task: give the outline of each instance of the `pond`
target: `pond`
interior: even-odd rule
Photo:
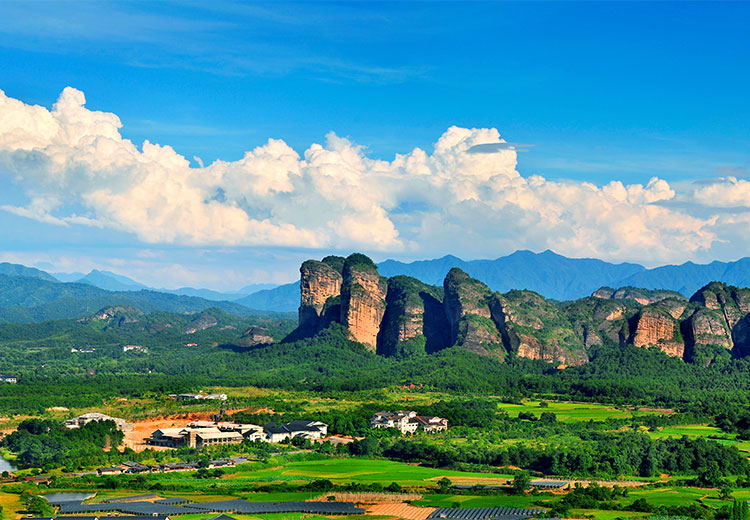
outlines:
[[[54,493],[43,495],[49,503],[56,503],[72,501],[83,501],[96,495],[92,493],[80,493],[70,492],[68,493]]]
[[[2,458],[2,455],[0,455],[0,473],[4,471],[7,471],[11,472],[16,470],[17,468],[14,466],[9,462]]]

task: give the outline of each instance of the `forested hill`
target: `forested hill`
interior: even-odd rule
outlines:
[[[13,264],[5,262],[0,263],[0,275],[13,276],[22,276],[32,278],[36,278],[52,282],[59,281],[51,275],[44,271],[34,268],[28,267],[18,264]]]
[[[195,313],[212,307],[216,307],[233,314],[243,316],[257,312],[238,303],[210,301],[202,298],[164,293],[150,290],[130,291],[108,291],[85,283],[64,283],[36,277],[0,275],[0,323],[26,323],[65,318],[76,318],[90,314],[104,307],[115,305],[129,305],[137,308],[146,313],[160,310],[178,313]]]

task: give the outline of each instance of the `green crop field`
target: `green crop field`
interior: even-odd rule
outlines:
[[[311,461],[294,461],[275,467],[253,470],[251,464],[243,465],[240,471],[233,472],[229,478],[242,478],[263,482],[326,479],[336,483],[347,483],[351,482],[388,484],[395,481],[403,485],[423,485],[444,477],[461,477],[511,479],[513,475],[474,473],[430,468],[386,460],[337,458]]]
[[[750,452],[750,441],[736,440],[736,434],[725,433],[717,427],[704,424],[697,425],[683,425],[667,426],[654,431],[649,431],[648,435],[655,439],[686,436],[691,437],[709,437],[719,443],[733,446],[742,451]]]
[[[684,425],[668,426],[648,433],[653,438],[682,437],[682,436],[695,437],[707,437],[711,435],[723,437],[728,439],[733,436],[724,433],[717,427],[702,424],[698,425]]]
[[[512,417],[516,417],[521,412],[533,413],[537,416],[546,411],[555,413],[559,421],[567,422],[586,421],[603,421],[610,418],[625,419],[631,418],[635,415],[654,414],[663,414],[663,411],[659,412],[651,411],[645,412],[641,411],[637,412],[628,409],[616,408],[612,406],[592,403],[557,402],[549,401],[547,407],[540,407],[540,401],[530,400],[523,401],[521,405],[515,404],[499,403],[499,409],[505,411]]]
[[[629,517],[627,518],[645,517],[649,516],[649,513],[626,512],[620,511],[588,510],[590,509],[571,509],[571,514],[578,517],[590,516],[598,520],[613,520],[618,518]]]

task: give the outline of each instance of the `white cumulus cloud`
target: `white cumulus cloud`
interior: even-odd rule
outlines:
[[[117,115],[86,109],[84,93],[68,86],[51,109],[29,105],[0,93],[0,174],[10,175],[29,195],[27,206],[0,205],[3,210],[51,224],[100,226],[134,234],[144,243],[198,246],[281,246],[311,248],[360,249],[430,255],[449,252],[467,257],[499,255],[517,249],[550,249],[572,256],[593,256],[613,260],[680,261],[709,250],[715,242],[726,242],[746,226],[746,219],[690,215],[685,202],[712,208],[718,199],[731,206],[750,206],[750,182],[729,177],[679,192],[664,179],[653,178],[646,184],[625,185],[616,179],[600,187],[589,182],[551,181],[539,175],[524,177],[517,172],[517,151],[493,128],[468,129],[452,126],[437,140],[431,152],[417,148],[390,161],[368,158],[363,147],[332,133],[300,154],[280,139],[270,139],[235,162],[219,161],[196,167],[170,147],[146,141],[138,146],[120,135],[121,122]]]

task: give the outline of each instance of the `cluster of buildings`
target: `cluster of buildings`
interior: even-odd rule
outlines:
[[[396,428],[403,434],[413,434],[420,430],[426,433],[433,433],[447,430],[448,426],[448,420],[440,417],[426,416],[420,416],[414,411],[384,411],[378,412],[371,417],[370,424],[371,428]]]
[[[113,421],[116,425],[118,430],[125,432],[133,430],[133,425],[121,418],[112,417],[98,412],[90,412],[71,419],[69,419],[64,422],[64,427],[68,429],[77,429],[91,422],[100,421]]]
[[[223,444],[239,444],[245,440],[275,443],[282,442],[295,438],[314,439],[319,439],[327,435],[328,426],[320,421],[308,420],[296,420],[291,422],[281,423],[270,423],[264,426],[227,422],[195,421],[182,428],[163,428],[155,431],[148,441],[152,445],[172,448],[187,447],[199,449],[205,447]]]
[[[132,461],[127,461],[114,466],[98,468],[97,471],[98,475],[132,474],[149,473],[159,473],[175,471],[192,471],[200,468],[199,462],[180,462],[156,464],[144,464]],[[213,460],[209,461],[208,469],[212,468],[231,467],[248,461],[246,457],[229,457],[231,458]]]
[[[16,376],[8,375],[0,375],[0,382],[5,383],[15,384],[18,382],[18,378]]]
[[[186,400],[188,401],[193,400],[219,400],[223,401],[227,400],[228,396],[223,393],[217,393],[209,394],[199,393],[197,394],[186,393],[182,394],[171,394],[168,396],[175,399]]]
[[[136,352],[140,352],[144,353],[148,352],[148,348],[140,345],[125,345],[121,348],[123,352],[128,352],[132,351]]]

